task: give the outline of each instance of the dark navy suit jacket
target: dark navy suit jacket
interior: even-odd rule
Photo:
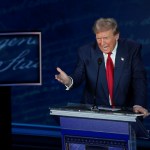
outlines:
[[[115,106],[122,107],[130,107],[134,105],[140,105],[145,107],[146,105],[147,91],[147,87],[146,74],[144,66],[142,62],[141,55],[141,50],[142,46],[141,45],[130,40],[123,39],[119,39],[115,62],[114,77],[114,95],[113,99],[114,99]],[[79,49],[78,54],[78,62],[74,72],[71,77],[73,78],[73,83],[74,81],[73,87],[77,87],[78,86],[84,81],[85,81],[85,87],[83,97],[81,102],[87,104],[93,104],[94,95],[96,86],[96,81],[98,70],[98,61],[97,63],[98,58],[102,58],[102,62],[99,69],[99,73],[97,90],[96,99],[97,104],[103,106],[109,106],[109,96],[107,83],[106,76],[105,66],[103,54],[99,48],[98,47],[96,42],[95,42],[84,46]]]

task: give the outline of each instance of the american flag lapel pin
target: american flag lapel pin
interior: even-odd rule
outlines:
[[[121,61],[124,61],[124,59],[125,58],[121,57]]]

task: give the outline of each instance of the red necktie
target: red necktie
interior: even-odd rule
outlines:
[[[111,57],[110,58],[111,53],[108,53],[108,55],[106,65],[106,74],[108,86],[109,93],[110,99],[110,103],[112,107],[114,107],[113,96],[113,90],[114,76],[114,67]]]

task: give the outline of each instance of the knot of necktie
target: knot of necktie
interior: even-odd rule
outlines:
[[[110,56],[112,53],[113,52],[109,52],[108,55],[109,58]]]

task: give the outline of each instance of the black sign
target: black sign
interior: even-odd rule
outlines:
[[[0,86],[10,85],[41,85],[41,33],[39,32],[21,32],[17,33],[1,33],[0,36]]]

